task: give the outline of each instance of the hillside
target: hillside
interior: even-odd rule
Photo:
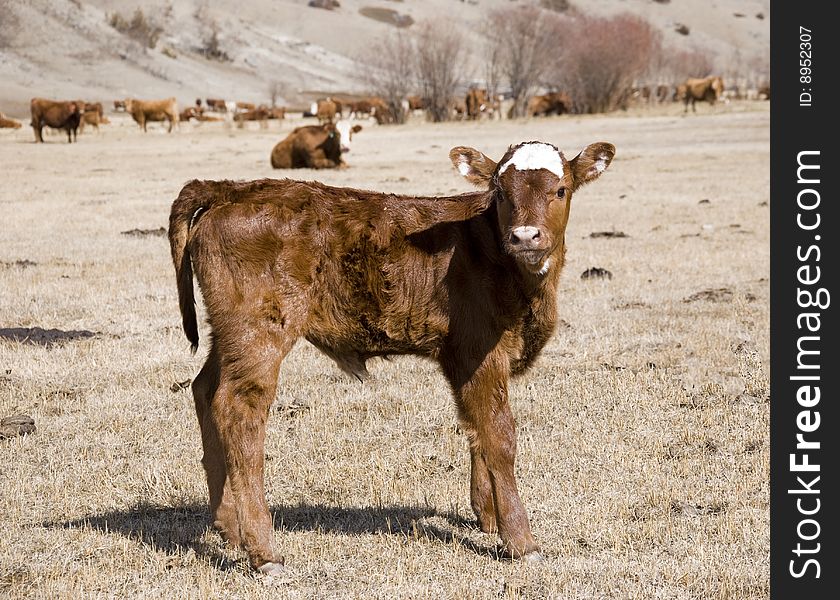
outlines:
[[[388,9],[416,22],[443,16],[462,30],[472,50],[464,79],[475,79],[481,68],[481,46],[477,28],[491,8],[510,5],[512,0],[341,0],[339,9],[329,10],[309,7],[307,0],[256,0],[251,2],[190,0],[176,2],[123,0],[0,0],[0,71],[4,77],[0,93],[0,110],[11,115],[24,116],[31,96],[109,100],[128,96],[145,97],[177,96],[181,103],[191,103],[195,97],[221,97],[267,103],[272,85],[278,90],[280,103],[302,103],[323,92],[363,93],[360,61],[372,41],[391,32],[411,32],[411,27],[399,29],[385,21]],[[608,15],[624,11],[643,16],[663,31],[663,40],[677,48],[698,48],[714,56],[719,70],[737,72],[767,65],[769,49],[769,0],[658,0],[572,0],[575,10]],[[117,15],[127,26],[140,5],[144,14],[140,33],[156,38],[153,49],[114,28],[109,22]],[[675,31],[681,23],[690,30],[687,36]]]

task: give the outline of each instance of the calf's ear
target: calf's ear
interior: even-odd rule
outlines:
[[[497,163],[479,151],[469,147],[459,146],[452,149],[449,154],[450,159],[457,170],[463,176],[470,182],[478,186],[488,185],[496,168]]]
[[[615,146],[606,142],[597,142],[589,145],[573,159],[569,162],[574,180],[574,187],[575,189],[598,178],[603,171],[610,165],[615,153]]]

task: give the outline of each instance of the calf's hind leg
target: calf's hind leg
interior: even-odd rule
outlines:
[[[293,344],[295,339],[274,335],[269,331],[239,332],[233,344],[219,339],[220,347],[224,343],[225,355],[220,356],[219,384],[210,407],[211,419],[217,430],[223,453],[227,479],[236,510],[240,537],[253,567],[267,574],[282,572],[283,559],[274,550],[273,540],[274,534],[272,518],[266,501],[264,487],[264,452],[265,430],[269,409],[275,395],[280,363]]]
[[[217,351],[214,343],[201,370],[192,383],[195,406],[202,437],[203,455],[202,461],[206,474],[209,493],[210,507],[213,525],[230,544],[237,546],[241,543],[237,513],[226,471],[223,451],[216,426],[211,416],[210,407],[219,385],[219,364]]]

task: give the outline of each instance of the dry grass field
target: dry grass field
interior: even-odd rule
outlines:
[[[292,121],[241,130],[213,122],[167,135],[158,123],[146,135],[123,117],[69,146],[59,134],[36,146],[30,128],[0,132],[0,417],[22,412],[35,418],[37,432],[0,441],[0,596],[11,598],[529,598],[748,599],[769,597],[769,104],[742,102],[682,115],[682,106],[587,117],[567,116],[539,120],[367,127],[355,139],[347,170],[277,172],[267,163],[271,147],[294,125]],[[535,139],[554,142],[570,156],[592,141],[613,142],[617,159],[599,181],[575,194],[567,240],[568,260],[561,282],[560,328],[531,371],[510,388],[519,441],[517,471],[521,493],[546,560],[536,565],[496,560],[495,537],[479,532],[469,507],[469,456],[444,379],[431,362],[410,358],[373,362],[368,383],[353,382],[304,341],[283,364],[267,440],[267,496],[275,518],[276,540],[290,570],[286,582],[253,577],[242,552],[227,548],[209,527],[199,433],[188,385],[204,359],[206,334],[196,357],[182,334],[166,228],[170,204],[188,179],[291,177],[400,193],[443,194],[470,190],[447,160],[452,145],[471,145],[498,159],[509,144]],[[608,269],[613,279],[580,279],[590,266]]]

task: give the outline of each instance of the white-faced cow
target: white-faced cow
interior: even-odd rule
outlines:
[[[352,125],[346,119],[333,124],[315,125],[298,127],[273,148],[270,159],[273,168],[291,169],[296,168],[311,168],[316,169],[339,168],[346,166],[341,154],[350,152],[353,136],[363,129],[361,125]]]
[[[243,545],[253,567],[267,574],[283,573],[283,559],[274,548],[274,528],[263,488],[265,426],[276,389],[280,364],[297,340],[305,338],[348,373],[361,379],[367,375],[366,360],[389,355],[420,355],[436,361],[452,390],[462,428],[467,435],[471,457],[471,503],[483,531],[499,533],[502,552],[509,557],[539,559],[539,550],[515,481],[516,433],[508,395],[508,378],[525,373],[550,338],[557,322],[558,286],[565,255],[565,232],[574,191],[603,174],[616,151],[610,143],[593,143],[570,161],[552,144],[529,142],[510,147],[498,163],[473,148],[458,146],[450,151],[451,162],[466,179],[484,190],[450,197],[411,197],[290,180],[191,181],[172,204],[169,233],[184,331],[195,351],[199,342],[193,286],[193,273],[203,296],[210,328],[208,359],[192,384],[202,438],[213,523],[231,545]]]

